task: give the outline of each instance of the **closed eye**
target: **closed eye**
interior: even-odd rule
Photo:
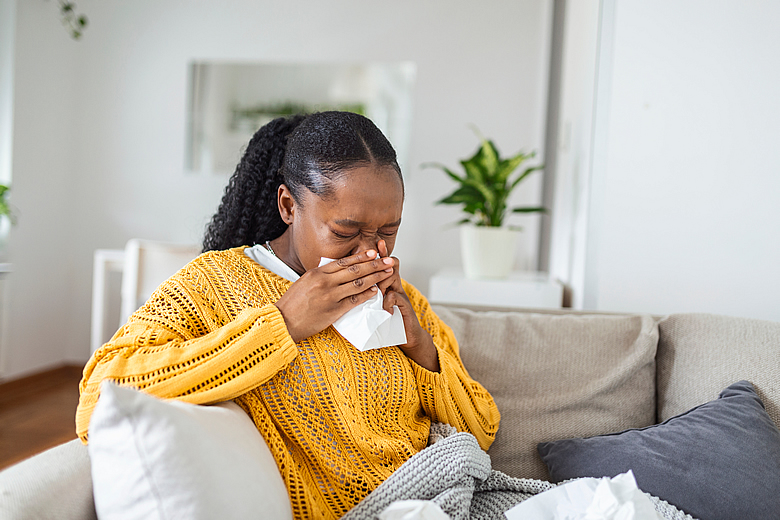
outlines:
[[[356,237],[360,234],[359,233],[349,234],[344,234],[334,231],[333,232],[333,233],[337,238],[347,240],[347,239],[351,239]]]

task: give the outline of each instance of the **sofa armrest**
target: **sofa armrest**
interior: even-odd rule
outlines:
[[[0,518],[18,520],[53,518],[64,520],[97,520],[93,499],[90,461],[86,447],[77,439],[57,446],[8,468],[0,473]]]

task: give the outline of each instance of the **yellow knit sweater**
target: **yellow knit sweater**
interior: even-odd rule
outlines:
[[[207,404],[233,399],[250,415],[272,452],[288,490],[295,518],[339,518],[375,488],[407,459],[426,446],[431,420],[444,422],[475,435],[484,450],[492,443],[499,424],[499,412],[487,390],[470,378],[462,364],[453,332],[433,313],[424,297],[409,284],[403,283],[423,328],[431,334],[438,352],[441,371],[435,374],[409,360],[397,346],[359,352],[331,327],[295,345],[278,310],[274,305],[291,283],[265,269],[245,255],[242,248],[202,254],[158,288],[147,303],[92,358],[85,367],[76,422],[78,436],[86,443],[90,417],[98,398],[100,381],[108,378],[162,398],[172,398],[196,404]]]

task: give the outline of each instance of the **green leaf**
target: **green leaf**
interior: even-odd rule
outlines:
[[[489,185],[493,183],[498,162],[498,152],[495,146],[491,141],[483,140],[481,145],[473,156],[468,159],[460,161],[469,176],[473,178],[478,179],[483,183]]]
[[[16,219],[13,211],[9,203],[6,198],[11,187],[4,185],[0,184],[0,216],[6,216],[10,221],[12,225],[16,225]]]
[[[469,188],[475,195],[475,200],[478,200],[484,202],[485,198],[486,191],[484,185],[478,182],[471,179],[465,179],[463,183],[462,182],[462,187]]]
[[[493,181],[499,164],[499,153],[495,145],[491,140],[483,139],[479,155],[479,159],[484,172],[486,173],[486,177],[492,181]]]
[[[89,22],[87,16],[76,12],[76,4],[73,2],[63,0],[59,0],[60,14],[61,23],[69,33],[74,40],[79,40],[83,34],[84,29],[86,28]]]
[[[513,189],[529,175],[535,171],[543,169],[544,165],[537,165],[539,166],[534,166],[527,169],[516,179],[512,182],[510,190]]]
[[[500,155],[497,148],[493,142],[484,137],[476,125],[471,125],[472,129],[480,141],[481,145],[475,154],[470,160],[475,162],[485,175],[485,179],[489,184],[492,180],[492,174],[496,171],[497,165],[500,159]]]
[[[461,160],[460,162],[464,169],[467,177],[477,182],[485,184],[485,173],[482,169],[480,164],[475,158],[475,156],[466,160]]]
[[[463,186],[468,186],[480,194],[480,196],[475,196],[475,200],[479,200],[486,206],[494,206],[494,192],[483,182],[479,179],[475,179],[470,176],[462,181]]]
[[[451,194],[438,201],[437,204],[457,204],[461,203],[466,204],[476,204],[481,205],[481,193],[473,187],[464,185]]]
[[[534,153],[527,154],[523,152],[519,152],[518,154],[508,159],[502,160],[498,166],[496,178],[502,183],[506,183],[509,177],[517,168],[521,164],[535,155]]]
[[[483,205],[478,202],[473,202],[469,203],[466,203],[463,209],[464,212],[472,215],[476,214],[476,213],[482,206]]]
[[[543,207],[516,207],[512,209],[512,212],[517,213],[534,213],[536,212],[547,213],[547,209]]]

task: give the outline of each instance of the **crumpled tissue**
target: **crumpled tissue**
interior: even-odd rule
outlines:
[[[422,500],[399,500],[390,504],[379,516],[379,520],[450,520],[450,517],[434,502]]]
[[[333,323],[334,328],[346,339],[360,351],[365,351],[378,348],[405,344],[407,340],[402,316],[398,306],[393,306],[393,315],[383,309],[383,295],[381,291],[377,291],[375,295],[366,302],[350,310]],[[322,257],[319,264],[320,267],[335,260]]]
[[[637,486],[632,470],[630,470],[613,478],[581,478],[546,491],[522,502],[505,513],[507,520],[664,520],[656,511],[652,502]]]

